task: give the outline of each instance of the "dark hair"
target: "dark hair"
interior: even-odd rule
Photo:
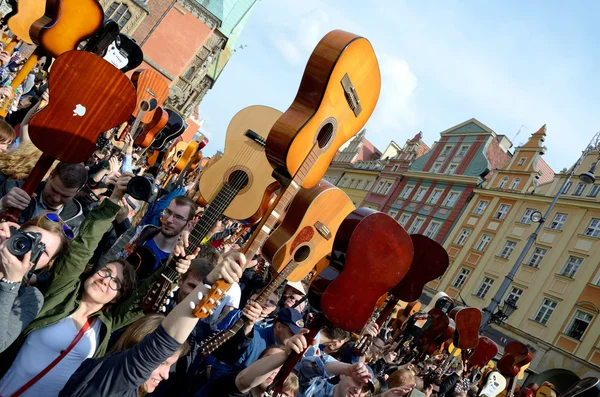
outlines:
[[[203,280],[214,268],[214,265],[205,259],[203,258],[196,258],[191,261],[190,267],[183,277],[184,280],[189,277],[193,277],[199,280]]]
[[[85,166],[80,163],[72,164],[60,162],[55,168],[52,172],[52,175],[58,177],[66,188],[81,188],[86,182],[88,178],[88,172]]]
[[[219,263],[221,259],[221,255],[217,249],[211,244],[206,243],[199,245],[199,252],[195,259],[204,259],[208,261],[214,267]]]
[[[198,205],[190,198],[186,196],[178,196],[174,198],[173,197],[172,202],[175,202],[176,205],[181,206],[187,206],[189,207],[189,211],[188,220],[192,220],[195,216],[198,208]]]
[[[2,119],[0,119],[0,141],[1,143],[8,142],[6,143],[12,144],[16,138],[16,134],[12,126]]]
[[[137,275],[134,266],[125,260],[119,259],[112,259],[114,260],[109,260],[105,266],[95,266],[89,263],[81,276],[81,280],[86,280],[108,264],[113,263],[120,264],[123,268],[123,274],[122,287],[117,297],[117,302],[105,304],[102,310],[107,310],[120,301],[124,301],[133,295],[137,290]]]
[[[327,327],[323,327],[320,331],[321,332],[326,336],[331,339],[336,340],[349,340],[351,337],[351,333],[347,331],[340,328]]]

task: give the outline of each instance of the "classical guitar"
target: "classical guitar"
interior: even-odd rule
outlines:
[[[317,45],[308,62],[296,97],[293,103],[271,131],[267,139],[266,154],[273,167],[287,170],[290,175],[294,175],[303,163],[315,140],[315,131],[328,131],[334,137],[323,147],[324,153],[315,161],[301,187],[308,188],[319,182],[341,145],[355,135],[364,125],[371,115],[379,98],[381,83],[379,67],[373,48],[367,39],[345,31],[335,30],[325,35]]]
[[[277,120],[281,117],[282,113],[275,109],[265,106],[250,106],[239,111],[232,119],[227,130],[224,154],[220,160],[205,168],[199,186],[200,197],[198,201],[202,206],[212,202],[223,208],[223,214],[232,219],[253,223],[261,218],[273,193],[279,186],[272,175],[273,169],[265,155],[265,138]]]
[[[145,149],[149,147],[153,141],[156,135],[166,126],[168,122],[169,116],[165,109],[159,106],[155,111],[152,119],[149,123],[145,125],[143,131],[135,138],[134,143],[134,147],[140,147]]]
[[[533,354],[525,344],[517,341],[511,341],[506,346],[502,357],[497,364],[497,369],[501,374],[510,379],[509,385],[507,393],[507,397],[513,397],[516,384],[516,377],[520,371],[521,367],[531,362],[533,358]]]
[[[411,302],[408,302],[405,307],[401,310],[399,310],[396,316],[396,319],[393,324],[394,331],[394,339],[396,339],[402,332],[406,326],[407,322],[412,315],[420,311],[422,306],[419,301],[415,301]]]
[[[170,109],[165,109],[168,115],[168,119],[167,124],[155,137],[150,146],[151,149],[161,151],[167,148],[168,145],[175,139],[182,135],[185,129],[185,123],[181,116],[174,111]]]
[[[136,70],[130,78],[137,90],[137,105],[132,115],[133,117],[137,117],[139,113],[142,109],[140,107],[141,103],[145,101],[147,102],[153,99],[157,102],[157,107],[162,105],[165,101],[168,95],[169,91],[168,85],[165,79],[157,72],[151,69],[144,70]],[[150,111],[145,113],[141,119],[142,124],[146,124],[150,123],[154,115],[154,111]]]
[[[354,208],[352,202],[343,191],[323,180],[313,188],[300,191],[291,203],[288,213],[281,224],[266,241],[262,249],[262,255],[271,265],[278,274],[254,301],[262,305],[269,297],[286,279],[290,281],[299,281],[303,279],[319,260],[331,252],[335,234],[343,220]],[[204,341],[201,347],[202,354],[210,354],[239,331],[245,324],[244,318],[240,318],[233,326]]]
[[[149,112],[153,112],[157,106],[157,101],[153,98],[148,101],[142,101],[139,105],[139,112],[135,118],[130,117],[128,122],[121,126],[121,131],[119,135],[118,139],[112,138],[113,154],[118,150],[123,150],[125,143],[124,139],[127,133],[131,132],[133,133],[140,128],[141,121],[144,116]]]
[[[500,372],[496,371],[491,371],[488,375],[485,383],[479,394],[480,397],[495,397],[499,394],[504,391],[507,385],[506,379]]]
[[[54,62],[49,79],[49,88],[53,91],[49,104],[35,115],[30,121],[29,130],[31,140],[43,153],[22,188],[31,196],[55,160],[71,163],[85,162],[95,150],[95,144],[99,135],[123,122],[133,110],[135,106],[135,91],[132,84],[123,73],[96,55],[82,51],[71,51],[62,55]],[[11,212],[14,219],[18,212]]]
[[[265,149],[270,163],[276,166],[274,177],[280,184],[280,191],[273,206],[265,212],[255,232],[242,250],[246,257],[252,257],[262,245],[277,222],[282,220],[288,205],[301,187],[309,188],[317,184],[325,173],[330,161],[340,147],[360,130],[368,120],[376,104],[380,89],[380,77],[376,58],[372,48],[367,40],[347,32],[335,31],[325,36],[312,54],[304,73],[297,96],[290,108],[278,119],[269,132]],[[219,279],[193,311],[196,316],[203,318],[209,316],[215,306],[231,286]],[[356,105],[352,110],[347,99],[348,92],[352,93],[350,102]],[[348,88],[340,90],[340,84]],[[288,165],[288,159],[293,161]]]
[[[133,39],[120,32],[108,46],[103,56],[105,60],[106,60],[125,73],[138,67],[143,62],[143,51]]]
[[[16,12],[13,16],[9,18],[7,23],[10,30],[17,38],[29,44],[34,44],[30,35],[30,29],[35,22],[44,16],[46,9],[46,0],[35,0],[23,1],[23,0],[17,3]]]
[[[102,8],[97,0],[46,0],[44,14],[32,24],[29,31],[31,39],[38,47],[28,59],[12,81],[10,85],[13,89],[17,89],[23,82],[37,63],[42,55],[57,57],[65,52],[75,50],[80,42],[91,37],[101,30],[104,17]],[[9,111],[12,101],[7,98],[0,102],[0,116],[5,118]]]

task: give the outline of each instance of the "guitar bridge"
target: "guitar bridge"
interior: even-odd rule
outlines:
[[[246,136],[258,144],[264,147],[266,144],[266,139],[261,136],[257,133],[249,129],[248,129],[245,134]]]
[[[349,106],[354,113],[356,117],[362,112],[362,108],[360,103],[360,99],[356,91],[355,87],[347,74],[345,74],[341,81],[342,87],[343,87],[345,96]]]
[[[151,89],[147,88],[145,89],[151,96],[156,97],[156,95]]]
[[[332,234],[330,229],[325,225],[318,221],[315,224],[315,228],[317,231],[324,239],[329,240],[332,238]]]

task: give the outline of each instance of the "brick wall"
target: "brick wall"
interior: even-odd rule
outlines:
[[[132,36],[138,43],[141,43],[147,35],[148,35],[155,25],[160,19],[166,10],[170,8],[173,4],[173,0],[153,0],[148,2],[149,13],[143,20]]]
[[[486,156],[491,165],[492,172],[489,173],[485,178],[485,180],[489,180],[493,174],[493,170],[497,169],[501,169],[505,167],[509,163],[511,156],[507,153],[503,151],[498,142],[497,139],[493,138],[492,141],[488,147],[488,152],[487,150]]]

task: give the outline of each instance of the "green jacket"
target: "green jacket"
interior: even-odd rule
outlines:
[[[53,264],[54,275],[44,296],[45,300],[41,311],[37,317],[13,344],[0,355],[0,376],[4,375],[9,368],[26,338],[31,332],[44,327],[55,324],[75,312],[81,301],[81,292],[83,281],[81,276],[105,232],[109,230],[112,222],[121,207],[109,200],[105,200],[102,205],[97,207],[90,212],[81,226],[79,235],[69,243],[68,250]],[[141,303],[153,282],[159,277],[162,272],[158,271],[150,277],[144,283],[132,297],[111,307],[107,310],[98,312],[93,315],[102,322],[98,346],[95,353],[94,358],[100,357],[105,354],[111,333],[115,330],[127,326],[142,316]]]

